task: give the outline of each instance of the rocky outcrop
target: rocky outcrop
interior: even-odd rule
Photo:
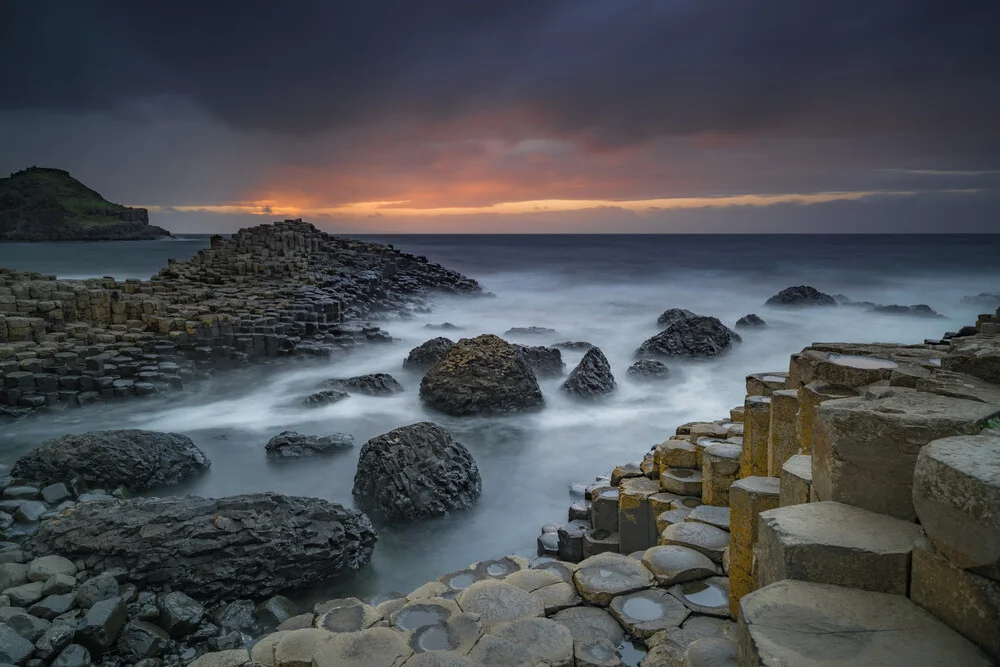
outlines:
[[[425,405],[445,413],[458,416],[465,415],[500,414],[522,411],[540,407],[543,402],[542,394],[533,371],[517,347],[494,335],[482,335],[475,338],[461,340],[449,349],[445,357],[427,372],[420,385],[420,396]]]
[[[517,345],[518,349],[537,376],[541,377],[562,375],[565,369],[560,350],[552,347]]]
[[[766,322],[756,314],[750,313],[740,318],[735,324],[735,328],[740,329],[767,328]]]
[[[176,483],[209,469],[210,462],[204,453],[196,447],[191,439],[182,435],[139,430],[117,430],[113,431],[97,431],[55,438],[41,443],[15,463],[12,472],[14,476],[40,484],[53,484],[75,479],[79,485],[86,487],[107,487],[126,486],[135,492]]]
[[[588,399],[606,396],[614,392],[616,385],[609,362],[599,347],[593,347],[587,352],[562,386],[562,391],[571,396]]]
[[[810,286],[801,285],[784,289],[773,296],[766,301],[766,305],[779,306],[832,306],[837,305],[836,299],[832,296],[821,292]]]
[[[404,369],[415,371],[425,371],[442,360],[455,343],[446,337],[438,337],[424,342],[410,351],[403,363]]]
[[[340,433],[322,436],[303,435],[293,431],[285,431],[274,437],[266,444],[265,449],[268,456],[279,458],[298,458],[336,453],[352,448],[355,442],[352,435]]]
[[[25,544],[34,553],[57,553],[82,564],[88,571],[97,572],[120,567],[125,579],[141,588],[166,585],[202,600],[259,598],[316,584],[356,570],[369,561],[377,536],[365,514],[321,499],[292,497],[266,493],[213,499],[195,497],[147,498],[81,503],[61,513],[58,520],[44,522]]]
[[[535,326],[531,326],[527,327],[513,327],[504,332],[504,336],[527,336],[552,335],[559,333],[554,329]]]
[[[868,312],[872,312],[882,314],[903,315],[932,318],[942,318],[942,316],[927,305],[921,304],[908,306],[896,305],[876,305],[868,309]]]
[[[635,353],[638,358],[661,357],[713,357],[728,351],[733,344],[741,342],[741,337],[713,317],[697,316],[676,321],[673,325],[642,343]]]
[[[334,389],[338,389],[349,392],[373,396],[385,396],[403,391],[403,387],[399,383],[392,375],[385,373],[374,373],[348,378],[337,378],[325,380],[321,385]]]
[[[631,379],[637,381],[657,381],[666,379],[669,375],[669,370],[667,366],[660,361],[652,359],[643,359],[633,363],[626,371],[626,375]]]
[[[352,494],[361,506],[390,523],[403,522],[440,515],[469,507],[479,498],[482,484],[480,474],[473,457],[465,447],[453,439],[448,431],[430,422],[422,422],[399,428],[371,439],[362,446]]]
[[[698,316],[694,313],[686,309],[672,308],[665,311],[658,317],[657,322],[662,328],[666,328],[681,320],[692,318]]]

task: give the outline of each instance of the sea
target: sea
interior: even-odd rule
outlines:
[[[483,477],[483,494],[474,508],[403,526],[378,526],[379,539],[371,562],[361,573],[312,592],[317,599],[340,595],[368,596],[393,591],[404,592],[474,562],[511,553],[533,557],[541,524],[567,520],[571,483],[592,481],[617,465],[637,460],[686,421],[720,419],[743,400],[747,373],[788,370],[789,355],[812,343],[836,341],[918,343],[974,322],[983,307],[963,300],[964,296],[1000,291],[1000,235],[507,235],[413,235],[362,237],[421,255],[479,280],[496,298],[439,298],[430,314],[378,322],[395,337],[392,344],[366,346],[341,359],[273,364],[220,375],[205,384],[166,397],[33,417],[0,425],[0,462],[10,464],[36,443],[53,436],[99,429],[140,428],[188,434],[212,459],[209,473],[182,485],[154,491],[152,495],[194,494],[213,497],[268,491],[323,498],[352,507],[351,491],[361,442],[400,426],[429,419],[445,427],[472,452]],[[531,326],[552,328],[558,333],[514,339],[541,346],[561,341],[587,341],[600,347],[609,359],[619,387],[609,400],[580,404],[560,394],[561,379],[542,379],[544,410],[508,417],[449,417],[423,409],[418,397],[420,375],[403,370],[402,361],[411,348],[442,333],[425,327],[448,322],[462,329],[443,333],[456,338]],[[0,244],[0,266],[72,277],[149,278],[171,257],[184,259],[209,244],[207,235],[148,242]],[[768,323],[766,329],[742,331],[743,343],[723,357],[705,361],[671,362],[669,379],[661,383],[635,384],[624,375],[638,344],[658,332],[657,315],[674,306],[716,317],[731,327],[740,316],[755,312]],[[934,318],[878,314],[847,306],[790,310],[764,306],[768,297],[788,286],[804,284],[857,301],[902,305],[927,304],[943,316]],[[376,372],[392,373],[406,390],[391,397],[355,396],[326,408],[306,409],[296,406],[322,379]],[[276,463],[265,458],[264,443],[286,429],[308,434],[351,433],[359,446],[329,458]],[[562,351],[568,372],[579,361],[582,351]]]

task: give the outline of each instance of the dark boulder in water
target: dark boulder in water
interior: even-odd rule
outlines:
[[[504,334],[506,336],[529,336],[542,335],[557,334],[556,330],[549,328],[533,326],[528,327],[513,327],[507,330]]]
[[[150,488],[178,483],[208,469],[210,465],[209,459],[188,437],[178,434],[139,430],[109,430],[62,436],[44,441],[18,460],[11,471],[13,477],[41,485],[48,485],[75,479],[85,487],[113,487],[123,485],[134,491],[142,491]]]
[[[581,398],[594,398],[608,395],[614,392],[617,386],[608,361],[599,347],[593,347],[587,352],[562,386],[562,390],[569,395]]]
[[[779,292],[766,301],[766,305],[779,306],[833,306],[837,305],[837,300],[832,296],[821,292],[810,286],[801,285],[787,288]]]
[[[455,325],[449,322],[443,322],[445,323],[437,324],[427,323],[424,327],[425,329],[438,330],[447,330],[454,331],[461,330],[461,327]]]
[[[766,322],[755,314],[751,313],[742,317],[736,322],[735,326],[737,329],[766,328],[767,326]]]
[[[562,375],[565,369],[560,350],[552,347],[516,345],[528,363],[537,376],[555,376]]]
[[[451,340],[445,337],[439,337],[429,340],[414,348],[410,352],[402,364],[405,369],[417,371],[425,371],[440,361],[447,353],[455,343]]]
[[[589,342],[581,341],[564,341],[562,342],[554,343],[551,347],[563,349],[585,351],[595,346]]]
[[[741,342],[741,337],[713,317],[696,316],[678,321],[663,331],[648,339],[640,345],[635,354],[639,358],[662,357],[713,357],[728,351],[733,344]]]
[[[475,338],[461,340],[449,349],[446,355],[425,374],[420,386],[420,398],[427,406],[448,414],[459,416],[470,415],[502,414],[527,410],[539,407],[543,404],[542,394],[533,371],[518,347],[494,335],[482,335]]]
[[[349,378],[337,378],[325,380],[322,384],[323,386],[350,392],[373,396],[382,396],[389,395],[403,391],[403,387],[392,375],[385,373],[373,373]]]
[[[390,522],[402,522],[445,514],[449,511],[467,508],[476,502],[481,493],[481,477],[473,457],[463,445],[455,441],[448,431],[430,422],[421,422],[399,428],[371,439],[362,446],[352,494],[361,506]]]
[[[267,597],[277,593],[315,586],[340,575],[355,571],[369,561],[377,536],[366,514],[320,499],[265,493],[212,499],[189,496],[166,498],[139,498],[81,503],[61,512],[58,521],[45,521],[25,543],[33,553],[57,553],[82,564],[87,572],[101,572],[114,568],[140,589],[167,585],[201,600],[212,601]]]
[[[686,309],[672,308],[663,312],[657,319],[657,323],[663,327],[666,328],[678,321],[698,316],[694,313]]]
[[[349,397],[348,392],[332,389],[330,390],[324,390],[313,394],[307,397],[304,401],[305,406],[312,408],[321,407],[331,405]]]
[[[656,381],[666,379],[669,375],[669,370],[667,366],[660,361],[652,359],[643,359],[635,362],[627,369],[626,374],[630,379],[638,381]]]
[[[903,315],[932,318],[940,318],[944,317],[932,309],[927,305],[921,304],[908,306],[894,305],[877,305],[869,308],[868,312],[872,312],[882,314]]]
[[[352,435],[340,433],[322,436],[303,435],[293,431],[285,431],[274,437],[266,444],[265,449],[269,456],[281,458],[298,458],[316,455],[331,454],[349,449],[356,444]]]

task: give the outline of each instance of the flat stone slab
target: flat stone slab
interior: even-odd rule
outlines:
[[[705,578],[717,574],[717,568],[710,558],[698,551],[680,545],[664,545],[650,548],[644,552],[642,559],[643,564],[652,572],[659,585],[663,586]]]
[[[463,654],[451,651],[431,651],[415,654],[402,664],[406,667],[477,667],[477,663],[472,660]]]
[[[745,665],[792,665],[796,667],[878,665],[898,665],[910,667],[940,667],[944,665],[960,665],[964,667],[985,667],[991,663],[973,644],[904,597],[821,584],[785,580],[760,589],[741,598],[738,629],[739,661]]]
[[[564,609],[582,604],[582,600],[573,584],[564,582],[560,582],[537,589],[532,593],[541,600],[544,606],[544,611],[546,615],[550,615]]]
[[[791,579],[848,586],[865,590],[903,595],[908,591],[911,553],[922,536],[921,526],[852,506],[831,502],[818,502],[767,510],[759,514],[759,524],[757,568],[759,585],[764,586],[783,579]]]
[[[680,601],[693,612],[713,616],[726,618],[730,616],[729,600],[730,594],[728,577],[715,576],[700,580],[677,584],[670,589],[669,593]]]
[[[729,532],[703,523],[685,522],[668,526],[661,534],[660,542],[664,545],[675,545],[687,547],[703,553],[715,563],[721,563],[723,552],[729,544],[730,536]]]
[[[605,609],[588,606],[578,606],[555,613],[551,618],[569,629],[574,641],[581,642],[589,642],[600,641],[616,646],[624,639],[625,633],[618,621]]]
[[[592,604],[607,606],[614,597],[651,587],[656,583],[653,575],[641,562],[626,555],[609,553],[604,553],[584,560],[574,574],[574,583],[582,598]]]
[[[573,637],[569,629],[563,625],[547,618],[526,618],[504,624],[498,627],[489,635],[479,642],[469,655],[471,659],[480,662],[485,666],[495,665],[499,667],[519,663],[503,659],[504,655],[518,656],[521,650],[526,649],[530,656],[530,664],[550,667],[573,667]],[[515,651],[508,651],[512,647],[516,647]]]
[[[934,545],[957,566],[1000,582],[1000,472],[1000,437],[993,434],[944,438],[930,443],[921,449],[914,472],[913,501],[920,521]]]
[[[687,468],[668,468],[661,473],[660,478],[660,485],[664,491],[681,495],[694,496],[701,496],[702,490],[702,474],[701,470],[695,470]]]
[[[682,602],[662,589],[648,589],[614,598],[609,606],[609,610],[614,617],[632,636],[646,638],[659,631],[677,627],[687,618],[690,612]]]
[[[314,667],[339,667],[350,664],[362,664],[373,667],[397,667],[413,653],[402,634],[392,629],[377,627],[357,632],[336,634],[316,650],[312,663]]]
[[[511,621],[526,617],[535,617],[544,615],[544,604],[540,599],[525,591],[503,581],[486,580],[477,582],[465,589],[457,596],[456,601],[462,611],[479,615],[484,628],[488,629],[500,623]]]
[[[707,505],[702,505],[695,508],[685,519],[685,521],[702,523],[719,528],[728,532],[730,524],[730,507],[726,507]]]

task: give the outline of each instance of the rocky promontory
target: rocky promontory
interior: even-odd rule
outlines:
[[[47,168],[30,167],[0,180],[0,241],[95,241],[118,240],[150,240],[172,236],[167,230],[149,224],[148,210],[141,208],[132,208],[106,201],[100,194],[81,183],[64,170]]]

